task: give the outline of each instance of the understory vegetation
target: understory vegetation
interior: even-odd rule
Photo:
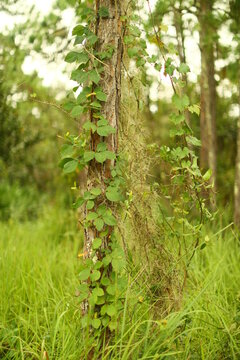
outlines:
[[[88,334],[83,332],[80,326],[79,304],[77,295],[79,264],[82,260],[77,257],[81,248],[81,238],[74,222],[66,223],[65,218],[72,218],[72,213],[63,209],[49,206],[44,209],[44,214],[34,221],[1,223],[0,240],[1,265],[0,272],[1,279],[0,292],[1,302],[0,355],[2,359],[85,359],[93,345],[96,350],[94,359],[179,359],[238,359],[240,355],[240,295],[239,291],[240,275],[239,263],[240,259],[239,245],[232,227],[222,230],[224,224],[217,222],[203,228],[202,237],[209,236],[209,241],[206,247],[197,253],[192,262],[190,270],[190,278],[187,282],[183,298],[179,295],[179,309],[167,314],[155,308],[156,299],[150,298],[147,286],[141,276],[141,269],[133,270],[128,279],[128,293],[120,316],[121,320],[111,343],[106,342],[102,349],[98,348],[98,338],[92,339],[90,329]]]

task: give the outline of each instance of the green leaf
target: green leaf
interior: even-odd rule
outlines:
[[[98,249],[101,245],[102,243],[102,239],[100,238],[95,238],[93,241],[92,246],[94,250]]]
[[[77,61],[77,62],[83,64],[81,63],[86,64],[89,60],[89,55],[85,52],[80,52],[79,54],[78,52]]]
[[[199,117],[200,113],[200,106],[196,104],[188,106],[188,110],[192,113],[196,113]]]
[[[101,204],[97,209],[97,213],[102,216],[107,212],[107,207],[105,205]]]
[[[116,314],[116,310],[115,306],[111,304],[112,305],[107,305],[106,308],[106,313],[111,317],[115,315]]]
[[[174,159],[178,159],[182,160],[183,159],[189,155],[189,149],[185,147],[184,148],[178,147],[174,149],[173,148],[171,152]]]
[[[76,36],[74,43],[74,45],[82,44],[85,39],[85,36],[83,35],[81,36]]]
[[[88,221],[91,221],[97,219],[98,215],[98,214],[92,211],[93,212],[88,213],[86,217],[87,222]]]
[[[139,58],[138,60],[137,58],[136,65],[138,67],[143,66],[146,62],[144,58]]]
[[[74,106],[75,106],[75,101],[74,103],[70,101],[71,102],[67,102],[63,104],[63,109],[67,111],[71,111]]]
[[[100,109],[101,108],[101,104],[99,102],[95,101],[94,101],[90,103],[90,106],[96,109]]]
[[[116,131],[116,129],[109,125],[105,125],[105,126],[98,127],[97,130],[98,135],[103,136],[107,136],[111,134],[114,134]]]
[[[75,151],[74,147],[72,145],[64,144],[61,149],[61,159],[70,158],[72,157]]]
[[[104,290],[101,288],[98,287],[93,289],[93,293],[97,296],[102,297],[100,296],[104,296]]]
[[[101,320],[97,318],[96,318],[92,320],[92,324],[93,328],[98,329],[101,325]]]
[[[200,148],[201,144],[201,141],[195,137],[189,135],[189,136],[186,137],[187,142],[195,146],[199,146]]]
[[[103,216],[103,220],[105,223],[106,224],[110,226],[114,226],[117,225],[117,222],[114,216],[108,211],[109,212],[106,212]]]
[[[97,302],[98,298],[96,295],[92,294],[91,294],[88,300],[90,305],[93,306],[95,306],[96,302]]]
[[[97,91],[96,94],[96,98],[101,101],[104,101],[104,103],[107,99],[107,95],[101,91]]]
[[[93,270],[91,274],[90,273],[90,277],[92,281],[96,281],[100,278],[101,274],[99,270]]]
[[[128,54],[130,58],[132,58],[137,55],[139,54],[139,47],[133,47],[128,49]]]
[[[91,45],[93,45],[98,41],[98,37],[94,34],[90,34],[92,35],[87,36],[88,43]]]
[[[109,323],[110,319],[108,316],[104,316],[106,317],[102,318],[102,323],[105,328]]]
[[[80,207],[84,204],[85,200],[81,197],[79,198],[78,198],[76,202],[73,204],[73,208],[76,209]]]
[[[179,128],[181,129],[173,128],[175,129],[171,129],[170,132],[170,137],[179,136],[181,136],[185,134],[185,132],[184,128]]]
[[[66,163],[65,164],[63,168],[63,172],[64,174],[68,174],[74,172],[75,172],[76,169],[78,164],[78,160],[74,159],[70,161],[69,161]]]
[[[95,154],[95,158],[97,162],[102,163],[106,160],[106,156],[105,152],[100,152]]]
[[[209,181],[212,175],[212,170],[210,169],[209,168],[203,176],[203,178],[205,181]]]
[[[98,127],[102,126],[109,125],[107,120],[103,118],[104,119],[102,119],[97,122],[97,126],[100,126]]]
[[[83,113],[84,108],[82,106],[78,105],[74,107],[73,108],[71,112],[71,115],[75,117]]]
[[[84,161],[88,162],[92,160],[92,158],[93,160],[95,156],[95,152],[93,151],[85,151],[84,154]]]
[[[98,84],[100,80],[100,76],[97,71],[93,69],[93,71],[92,69],[89,73],[89,76],[90,80],[94,82],[96,84]]]
[[[82,281],[84,281],[88,279],[90,275],[90,269],[86,268],[87,269],[83,269],[79,274],[79,279]]]
[[[104,142],[102,142],[98,144],[97,147],[97,151],[100,152],[105,151],[107,147],[107,144]]]
[[[169,57],[165,63],[165,72],[171,76],[173,75],[175,68],[175,67],[172,63],[173,59],[170,58]]]
[[[188,65],[184,63],[181,63],[178,70],[180,73],[184,74],[190,71],[190,69]]]
[[[87,209],[89,210],[93,209],[94,205],[94,201],[90,200],[88,200],[86,206]]]
[[[107,159],[112,160],[116,159],[116,154],[114,152],[110,151],[109,152],[108,150],[104,152],[106,156]]]
[[[201,250],[203,250],[207,245],[205,242],[201,244],[200,249]]]
[[[98,13],[101,18],[108,18],[109,16],[109,11],[107,7],[101,6],[99,9]]]
[[[85,87],[85,88],[81,90],[81,91],[77,97],[77,103],[81,104],[85,104],[86,103],[88,99],[87,96],[91,91],[91,89],[87,87]]]
[[[102,262],[98,260],[94,265],[94,269],[97,270],[101,268],[103,264],[102,263]]]
[[[96,196],[92,194],[88,191],[85,191],[84,194],[83,198],[86,200],[91,200],[96,198]]]
[[[184,94],[181,98],[179,95],[175,94],[174,94],[172,99],[174,104],[179,111],[183,111],[184,109],[188,107],[189,103],[189,99],[187,95]]]
[[[88,78],[88,73],[80,69],[77,69],[73,71],[71,75],[71,79],[78,82],[80,84],[84,83]]]
[[[124,39],[124,43],[128,45],[134,42],[135,42],[135,40],[133,36],[131,35],[127,36],[125,36]]]
[[[92,188],[90,191],[90,193],[96,196],[99,196],[101,193],[101,189],[99,188]]]
[[[88,298],[88,293],[81,293],[80,295],[79,293],[78,300],[80,302],[81,302]]]
[[[105,277],[104,276],[101,280],[101,284],[104,286],[108,286],[110,283],[110,282],[109,278]]]
[[[105,298],[103,295],[102,297],[98,297],[96,303],[96,305],[103,305],[105,302]]]
[[[84,123],[83,128],[83,129],[88,130],[86,131],[92,130],[93,133],[96,131],[97,127],[95,124],[90,121],[88,121]]]
[[[136,36],[134,37],[139,37],[141,36],[141,32],[137,26],[131,26],[129,30],[130,30],[131,35]]]
[[[88,54],[85,52],[80,52],[71,51],[73,52],[69,52],[65,58],[65,61],[69,63],[71,63],[76,62],[76,61],[80,63],[84,63],[84,64],[88,62],[89,58]]]
[[[72,63],[76,61],[77,59],[78,53],[73,51],[71,52],[69,52],[66,56],[65,58],[65,62]]]
[[[86,217],[86,218],[87,221],[91,221],[97,219],[98,218],[98,214],[94,212],[89,212]]]
[[[121,194],[119,193],[118,188],[109,186],[106,191],[106,195],[107,199],[113,202],[117,202],[121,200],[122,198]]]
[[[106,266],[110,264],[112,259],[111,260],[111,256],[110,255],[106,255],[102,260],[103,264]]]
[[[72,35],[74,36],[75,35],[82,36],[85,32],[86,30],[85,26],[81,25],[78,25],[74,27],[72,31]]]
[[[114,285],[110,285],[108,286],[107,286],[106,290],[109,295],[115,295],[116,289],[115,291],[115,286]]]
[[[102,219],[98,218],[95,220],[94,219],[94,224],[97,230],[100,231],[101,231],[104,225],[104,223]]]
[[[182,114],[171,114],[170,117],[171,121],[176,125],[177,125],[185,121],[185,116]]]

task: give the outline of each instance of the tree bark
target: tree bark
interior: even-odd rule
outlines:
[[[101,78],[98,85],[107,96],[106,102],[102,102],[101,115],[105,117],[111,126],[115,128],[116,133],[104,138],[95,133],[91,135],[91,142],[90,146],[91,150],[96,151],[97,145],[101,142],[105,142],[108,150],[117,153],[118,145],[118,127],[120,111],[121,87],[121,75],[122,55],[123,51],[122,40],[123,24],[120,18],[122,14],[123,1],[119,0],[96,0],[95,5],[96,14],[95,33],[98,36],[98,40],[95,51],[102,52],[112,47],[113,53],[111,58],[103,61],[104,62],[99,64],[105,68],[101,73]],[[89,163],[88,174],[88,182],[87,186],[89,191],[93,187],[100,187],[104,195],[106,184],[106,180],[111,177],[111,166],[114,165],[114,160],[108,160],[103,164],[97,163],[94,159]],[[84,254],[84,258],[90,258],[92,253],[92,243],[94,238],[99,237],[99,233],[93,225],[85,229]],[[111,232],[110,230],[103,240],[102,248],[107,248]],[[102,17],[99,14],[99,9],[104,8],[108,9],[109,15]],[[95,110],[91,110],[89,115],[91,122],[96,123],[99,119],[94,118]],[[95,208],[104,200],[106,204],[106,199],[99,196],[99,203],[95,203]],[[99,252],[97,257],[101,258],[101,252]],[[108,203],[107,205],[109,209],[112,205]],[[97,87],[94,85],[92,91]],[[87,215],[87,209],[84,214]]]
[[[237,151],[236,162],[235,175],[234,194],[234,224],[240,228],[240,70],[239,73],[239,115],[237,127],[238,128],[237,137]]]
[[[214,50],[213,29],[210,24],[209,18],[212,12],[213,1],[209,0],[200,0],[200,10],[198,15],[200,26],[200,30],[199,34],[200,38],[201,64],[201,78],[200,82],[201,92],[201,107],[200,120],[201,140],[202,144],[200,156],[200,165],[203,170],[212,169],[212,176],[211,181],[213,188],[212,200],[211,203],[212,207],[216,207],[216,187],[217,159],[216,155],[217,151],[216,130],[216,85],[214,75],[215,75]]]

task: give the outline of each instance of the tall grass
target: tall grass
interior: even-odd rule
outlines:
[[[73,215],[61,209],[46,210],[40,218],[31,222],[16,222],[0,223],[0,301],[1,305],[0,318],[0,359],[50,359],[55,360],[86,359],[90,349],[95,349],[90,353],[93,359],[218,359],[240,359],[240,249],[237,239],[231,229],[213,236],[218,229],[204,229],[203,238],[207,235],[210,239],[206,248],[197,252],[191,264],[188,282],[180,310],[172,313],[164,318],[153,318],[153,301],[145,295],[144,283],[132,286],[135,280],[130,278],[125,305],[118,328],[111,341],[106,341],[104,347],[100,349],[100,341],[89,332],[83,331],[81,327],[81,310],[75,293],[78,286],[77,278],[79,263],[77,256],[81,243],[81,233],[75,228]]]

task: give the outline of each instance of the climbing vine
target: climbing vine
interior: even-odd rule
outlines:
[[[95,11],[90,8],[83,8],[82,18],[86,25],[77,25],[72,32],[75,37],[75,45],[80,47],[80,51],[72,51],[66,55],[65,61],[69,63],[77,63],[78,67],[72,71],[71,79],[76,81],[79,85],[74,88],[75,93],[82,86],[80,93],[74,101],[69,102],[64,106],[70,110],[72,116],[77,118],[81,116],[87,118],[83,125],[80,135],[74,135],[66,134],[66,142],[63,146],[61,152],[63,172],[67,174],[88,168],[88,181],[87,188],[83,195],[76,200],[74,207],[84,206],[85,217],[83,222],[85,235],[84,259],[79,276],[80,283],[79,290],[79,300],[82,304],[83,315],[82,326],[90,326],[98,332],[103,327],[108,327],[111,331],[117,327],[117,317],[119,310],[123,308],[123,296],[125,285],[125,278],[121,276],[125,263],[124,254],[116,239],[117,220],[115,215],[120,203],[125,200],[125,183],[123,175],[123,162],[117,152],[117,124],[119,108],[117,103],[111,119],[106,117],[106,107],[111,105],[112,94],[105,91],[106,73],[110,73],[110,68],[114,60],[121,61],[122,52],[121,47],[122,25],[117,44],[99,37],[101,22],[107,27],[107,19],[111,21],[109,9],[98,3]],[[116,87],[116,102],[120,101],[118,91],[121,68],[108,80]],[[119,5],[119,19],[123,24],[125,20],[120,18],[121,9]],[[115,116],[115,125],[112,120]]]
[[[126,285],[126,278],[124,274],[125,262],[124,254],[116,239],[120,203],[129,207],[134,195],[126,186],[125,176],[126,166],[125,160],[120,156],[117,148],[118,136],[118,118],[120,93],[121,63],[124,49],[130,59],[134,61],[136,67],[145,72],[146,63],[160,72],[164,65],[164,73],[169,76],[174,94],[172,100],[175,110],[170,117],[172,124],[171,136],[176,140],[177,146],[172,148],[165,146],[159,147],[155,144],[148,145],[148,152],[170,165],[171,188],[152,184],[153,191],[160,191],[161,195],[169,199],[175,216],[166,220],[173,235],[179,239],[188,228],[194,235],[196,240],[190,250],[185,247],[188,266],[199,244],[199,236],[204,216],[210,216],[200,195],[203,187],[210,186],[208,182],[211,175],[209,171],[202,175],[198,165],[198,159],[193,149],[200,146],[200,141],[195,137],[186,117],[186,112],[199,114],[199,105],[191,103],[184,90],[186,75],[190,69],[186,63],[179,64],[167,53],[174,53],[173,49],[168,49],[161,40],[163,26],[158,29],[153,25],[152,32],[145,33],[137,23],[139,17],[135,16],[131,17],[131,24],[127,23],[127,16],[121,10],[121,4],[117,2],[118,25],[117,32],[111,40],[104,41],[99,34],[102,22],[107,29],[107,21],[115,18],[108,12],[112,10],[102,6],[100,1],[95,9],[83,7],[81,17],[85,25],[77,25],[71,34],[75,37],[75,45],[78,49],[68,53],[64,61],[70,63],[77,63],[77,68],[72,71],[71,79],[77,82],[74,92],[80,91],[79,95],[65,104],[65,109],[71,112],[72,117],[85,119],[80,135],[66,134],[64,144],[61,151],[61,164],[64,173],[68,174],[87,169],[88,173],[88,182],[86,192],[74,202],[74,208],[84,207],[84,217],[85,247],[83,255],[84,260],[79,273],[79,300],[82,304],[83,317],[82,322],[83,327],[93,327],[98,335],[103,326],[113,331],[117,326],[118,315],[123,306]],[[192,225],[187,217],[197,207],[200,213],[199,223]],[[155,43],[159,51],[158,55],[149,55],[147,49],[147,39]],[[106,108],[114,92],[115,99],[111,118],[106,116]],[[106,79],[106,73],[110,73],[115,70],[114,76]],[[112,89],[105,85],[113,79]],[[180,194],[177,200],[176,193]]]

